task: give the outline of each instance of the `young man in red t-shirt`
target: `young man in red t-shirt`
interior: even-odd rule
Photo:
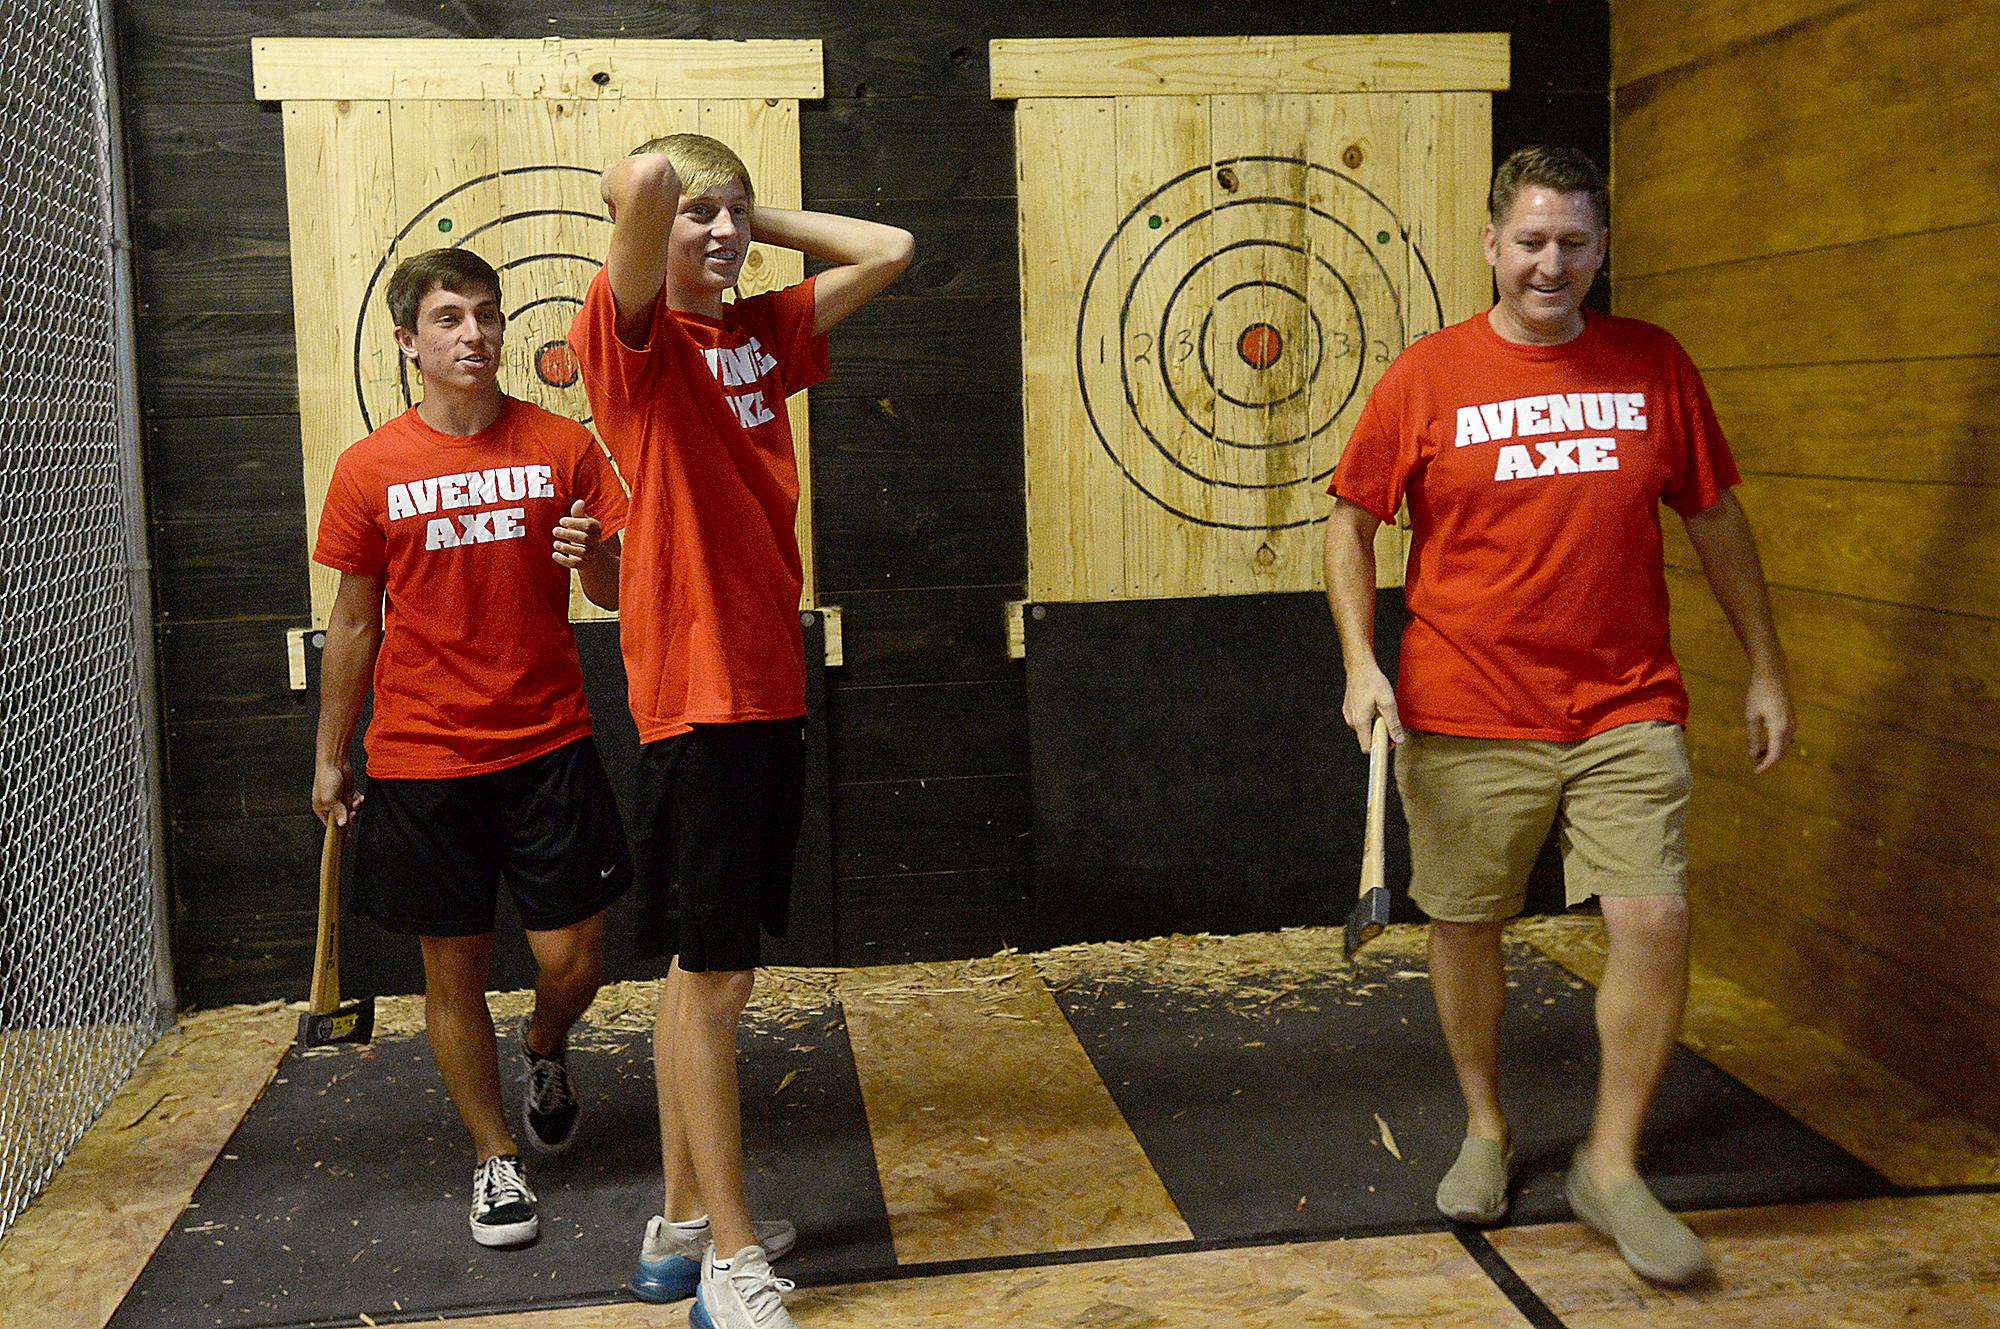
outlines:
[[[632,1290],[657,1302],[697,1295],[691,1318],[700,1329],[782,1329],[793,1324],[768,1261],[796,1240],[789,1223],[751,1223],[744,1196],[735,1035],[760,956],[760,928],[783,935],[803,806],[804,651],[799,615],[802,573],[794,526],[800,485],[785,402],[827,374],[826,332],[892,281],[913,255],[908,232],[863,220],[758,205],[741,159],[714,138],[682,133],[650,141],[605,171],[601,190],[615,223],[605,269],[593,280],[571,332],[599,431],[633,489],[621,578],[621,630],[630,701],[642,744],[637,781],[635,852],[651,940],[672,957],[658,1012],[655,1050],[665,1189],[663,1213],[649,1222]],[[754,237],[833,264],[796,286],[728,303]]]
[[[471,251],[444,248],[406,259],[386,288],[399,350],[423,379],[423,401],[341,453],[329,485],[314,558],[342,573],[326,636],[312,805],[319,816],[347,826],[363,807],[346,754],[372,673],[375,709],[367,732],[368,814],[357,823],[355,908],[388,929],[420,937],[426,984],[426,1029],[442,1080],[471,1137],[476,1157],[469,1226],[482,1246],[520,1245],[538,1234],[538,1211],[502,1107],[494,1027],[485,996],[498,884],[507,882],[538,964],[535,1010],[522,1029],[525,1134],[544,1152],[568,1147],[579,1108],[564,1056],[566,1035],[598,990],[604,909],[628,887],[632,868],[619,812],[594,746],[574,635],[567,620],[571,568],[595,603],[617,607],[617,532],[626,522],[625,496],[609,463],[584,427],[501,392],[497,380],[505,326],[498,274]]]
[[[1679,515],[1751,664],[1746,706],[1751,761],[1760,773],[1783,755],[1793,724],[1784,664],[1749,523],[1730,489],[1738,475],[1696,369],[1673,337],[1651,324],[1585,311],[1583,301],[1608,252],[1608,197],[1602,172],[1574,150],[1524,148],[1496,171],[1483,241],[1499,297],[1492,310],[1418,341],[1399,356],[1373,391],[1333,477],[1325,573],[1348,676],[1342,713],[1367,748],[1377,714],[1401,747],[1396,770],[1412,836],[1412,897],[1431,916],[1430,958],[1435,999],[1468,1113],[1467,1140],[1438,1188],[1438,1207],[1456,1221],[1496,1222],[1507,1208],[1513,1140],[1498,1095],[1503,923],[1522,909],[1529,867],[1559,817],[1569,903],[1599,897],[1610,944],[1596,1009],[1603,1058],[1594,1120],[1565,1180],[1577,1216],[1614,1239],[1633,1270],[1660,1282],[1685,1282],[1707,1267],[1702,1242],[1654,1197],[1635,1170],[1639,1128],[1681,1024],[1689,963],[1684,834],[1690,777],[1682,733],[1688,702],[1670,646],[1659,504]],[[1412,534],[1399,684],[1392,688],[1373,655],[1374,532],[1407,498]]]

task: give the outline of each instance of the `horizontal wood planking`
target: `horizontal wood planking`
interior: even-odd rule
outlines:
[[[801,108],[803,178],[807,198],[817,206],[846,210],[840,205],[885,200],[947,200],[1014,197],[1014,168],[1011,147],[1012,107],[983,97],[959,98],[920,101],[876,98],[837,98]]]
[[[1749,6],[1738,0],[1621,0],[1611,8],[1611,72],[1613,87],[1621,88],[1677,66],[1710,62],[1737,45],[1756,43],[1823,13],[1858,8],[1857,0],[1765,0]]]
[[[1740,467],[1747,473],[1987,486],[2000,485],[2000,451],[1992,435],[1993,402],[2000,401],[2000,354],[1960,358],[1709,370],[1703,375]]]
[[[298,394],[292,317],[288,304],[267,312],[143,316],[139,319],[138,356],[146,413],[158,417],[204,417],[254,415],[298,415]]]
[[[1505,32],[1304,36],[1135,37],[1034,39],[1005,38],[992,41],[989,51],[993,96],[997,99],[1075,96],[1192,96],[1285,93],[1491,91],[1509,87],[1509,38]]]
[[[871,303],[835,329],[830,338],[833,374],[813,391],[813,399],[1007,392],[1018,391],[1020,354],[1018,305],[1011,292],[1001,297]]]
[[[1991,875],[1947,862],[1925,850],[1885,843],[1885,837],[1855,825],[1854,793],[1808,810],[1783,801],[1772,793],[1771,774],[1752,776],[1746,762],[1718,758],[1713,743],[1733,746],[1741,724],[1710,712],[1690,727],[1706,732],[1690,746],[1704,750],[1704,769],[1698,779],[1698,870],[1753,889],[1765,899],[1783,901],[1788,913],[1852,938],[1886,958],[1933,975],[1934,981],[1954,988],[1969,999],[2000,1007],[2000,916],[1991,911]],[[1891,816],[1923,816],[1923,803],[1945,795],[1936,786],[1908,794]]]
[[[836,676],[836,693],[852,687],[967,681],[1020,680],[1023,667],[1007,657],[1004,633],[1005,605],[1023,598],[1020,582],[996,585],[844,592],[840,597],[846,640],[845,663]]]
[[[2000,681],[1992,662],[2000,657],[2000,622],[1777,586],[1772,592],[1774,614],[1788,657],[1795,691],[1802,700],[1923,736],[2000,753]],[[1670,568],[1668,578],[1673,604],[1673,646],[1684,667],[1729,682],[1741,682],[1748,674],[1742,651],[1700,573]]]
[[[826,603],[837,603],[845,591],[906,587],[942,587],[1019,581],[1025,574],[1019,491],[959,491],[921,493],[891,492],[875,495],[850,494],[820,506],[815,514],[819,581]]]
[[[285,717],[306,712],[309,694],[291,689],[285,634],[303,623],[303,613],[297,616],[169,623],[160,629],[158,654],[163,685],[165,719],[171,725],[228,715],[239,719]]]
[[[313,771],[313,736],[316,718],[301,709],[296,715],[204,721],[170,725],[167,731],[168,763],[167,785],[173,821],[288,816],[307,809]]]
[[[2000,289],[2000,222],[1653,275],[1618,278],[1614,307],[1618,313],[1650,320],[1674,330],[1701,369],[1895,360],[2000,354],[2000,324],[1985,301],[1965,298],[1965,292]]]
[[[139,212],[154,209],[213,211],[218,181],[229,183],[231,213],[243,218],[258,217],[263,225],[284,220],[286,206],[282,116],[280,108],[245,102],[216,104],[128,103],[125,109],[125,138],[131,163],[132,207]],[[142,251],[135,254],[135,264],[143,274],[147,255]]]
[[[1738,492],[1752,522],[1768,579],[1774,584],[1946,612],[2000,619],[2000,488],[1754,475],[1745,478]],[[1669,560],[1681,568],[1699,566],[1679,520],[1664,522]]]
[[[2000,1100],[2000,1009],[1938,982],[1928,966],[1916,969],[1882,955],[1872,943],[1905,923],[1889,909],[1873,911],[1867,898],[1857,901],[1866,925],[1855,932],[1831,930],[1800,916],[1780,886],[1770,886],[1767,865],[1758,864],[1748,881],[1727,876],[1709,858],[1704,846],[1728,835],[1699,804],[1690,824],[1694,952],[1697,962],[1837,1037],[1898,1073],[1991,1121],[2000,1122],[1992,1106]],[[1743,833],[1768,846],[1769,827],[1751,825]],[[1990,902],[1978,914],[1990,918]]]
[[[596,100],[681,98],[819,98],[824,90],[820,41],[676,41],[669,39],[572,39],[550,36],[539,39],[482,39],[477,57],[469,56],[463,39],[259,38],[252,41],[254,92],[262,100]]]
[[[833,95],[878,99],[987,99],[991,88],[987,41],[996,25],[993,0],[936,0],[923,6],[861,7],[848,0],[791,0],[779,7],[762,0],[715,0],[699,5],[633,5],[580,0],[571,3],[389,10],[367,0],[328,0],[303,17],[287,17],[251,0],[218,0],[200,5],[143,0],[118,6],[122,77],[130,101],[237,101],[254,97],[250,41],[308,27],[312,36],[544,38],[556,27],[566,38],[823,38],[826,88]],[[1448,32],[1473,27],[1513,34],[1515,87],[1523,88],[1607,87],[1610,72],[1608,5],[1601,3],[1548,3],[1538,0],[1412,5],[1406,0],[1361,0],[1341,7],[1339,27],[1355,33],[1388,33],[1416,28]],[[1106,37],[1237,34],[1247,24],[1241,9],[1187,5],[1184,0],[1121,0],[1089,7],[1047,3],[1014,6],[1005,13],[1011,37]],[[1259,8],[1255,25],[1266,33],[1320,34],[1332,25],[1320,0],[1283,0]]]
[[[1032,811],[1028,777],[1025,773],[980,777],[942,778],[840,784],[833,789],[835,871],[841,878],[980,869],[1025,868],[1032,865]]]
[[[1025,687],[1017,678],[930,685],[843,688],[830,703],[829,728],[831,775],[834,784],[920,778],[1023,774],[1029,769],[1025,720]]]
[[[1780,764],[1753,780],[1745,750],[1742,685],[1690,671],[1684,672],[1693,712],[1686,737],[1697,778],[1750,783],[1785,818],[1831,814],[1854,833],[1890,852],[1929,858],[1960,871],[2000,878],[2000,753],[1955,740],[1913,733],[1894,724],[1892,716],[1853,715],[1802,697],[1795,699],[1798,738]]]
[[[298,509],[303,491],[298,418],[295,414],[181,417],[149,415],[144,424],[148,502],[156,521],[223,518],[238,522],[244,512],[284,512]]]
[[[303,518],[296,509],[274,512],[242,512],[233,519],[209,519],[155,523],[152,536],[157,615],[163,624],[179,621],[286,617],[296,614],[303,625],[308,606]]]
[[[1613,193],[1613,229],[1625,277],[1974,224],[2000,216],[2000,128],[2000,83],[1993,76],[1995,50],[2000,50],[2000,8],[1948,0],[1907,0],[1840,10],[1775,40],[1753,44],[1618,93],[1619,170]],[[1939,125],[1967,125],[1946,154],[1928,159],[1911,145],[1927,142]],[[1729,217],[1724,227],[1688,227],[1691,214]],[[1686,130],[1693,122],[1702,125],[1697,152]]]
[[[963,490],[1021,491],[1024,466],[1019,399],[1011,393],[944,394],[816,399],[812,406],[815,438],[814,481],[822,510],[847,496]]]
[[[839,881],[839,962],[848,965],[874,965],[990,954],[1009,946],[1025,948],[1035,945],[1031,868],[1003,868],[948,872],[852,877]]]

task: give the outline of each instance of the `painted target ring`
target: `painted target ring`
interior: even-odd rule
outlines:
[[[1189,169],[1153,189],[1126,213],[1097,256],[1080,298],[1075,345],[1077,383],[1095,439],[1128,481],[1158,505],[1195,524],[1243,530],[1279,530],[1319,520],[1320,495],[1368,385],[1407,343],[1443,325],[1441,301],[1428,262],[1389,203],[1344,172],[1296,157],[1241,156]]]
[[[601,251],[608,246],[610,222],[603,214],[572,207],[519,207],[481,221],[465,213],[467,191],[513,176],[508,190],[529,197],[559,197],[576,192],[577,182],[564,177],[581,177],[593,198],[599,173],[576,165],[540,165],[511,168],[470,178],[444,192],[405,221],[375,267],[355,314],[352,357],[355,398],[365,427],[371,431],[383,422],[369,396],[371,310],[398,261],[427,247],[470,247],[491,261],[501,254],[513,256],[496,264],[509,305],[501,374],[502,387],[516,395],[532,395],[542,404],[588,424],[591,418],[576,359],[567,346],[568,327],[601,261],[586,254],[549,248],[546,239],[556,225],[564,226],[571,235],[603,228],[595,242],[574,247]],[[396,356],[396,396],[403,410],[416,402],[416,376],[407,359]]]

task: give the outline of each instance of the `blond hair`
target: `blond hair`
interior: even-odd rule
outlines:
[[[711,137],[695,133],[674,133],[650,139],[632,150],[631,156],[656,153],[667,156],[680,180],[683,197],[700,197],[729,182],[738,183],[754,200],[755,191],[749,172],[739,156],[725,144]]]

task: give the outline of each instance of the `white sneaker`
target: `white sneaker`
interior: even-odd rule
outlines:
[[[717,1269],[712,1245],[704,1254],[698,1290],[689,1316],[693,1329],[800,1329],[784,1305],[783,1294],[795,1288],[793,1282],[773,1275],[765,1249],[752,1245],[737,1252],[726,1269]]]
[[[486,1161],[475,1169],[472,1188],[473,1195],[469,1221],[474,1240],[483,1246],[494,1247],[518,1245],[533,1240],[538,1233],[537,1197],[527,1183],[518,1155],[500,1155]]]
[[[704,1253],[713,1245],[707,1224],[689,1234],[669,1223],[664,1216],[653,1216],[646,1227],[638,1268],[627,1285],[641,1300],[657,1303],[680,1301],[696,1295]],[[764,1249],[772,1262],[789,1253],[796,1245],[798,1235],[795,1226],[785,1219],[753,1220],[755,1244]]]

